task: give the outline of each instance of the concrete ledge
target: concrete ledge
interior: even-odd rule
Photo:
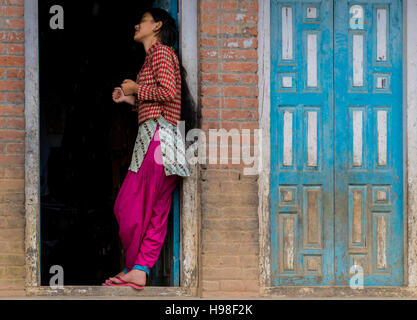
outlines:
[[[26,287],[26,296],[47,296],[51,297],[56,296],[69,296],[76,297],[89,296],[112,297],[118,296],[125,297],[131,296],[148,298],[149,297],[167,297],[171,298],[188,297],[197,297],[197,288],[166,287],[147,287],[143,290],[139,291],[129,287],[116,287],[94,286],[66,286],[62,289],[53,289],[48,286],[41,286],[37,287]]]

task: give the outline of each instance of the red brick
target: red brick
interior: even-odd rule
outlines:
[[[220,90],[219,89],[218,87],[214,86],[202,86],[201,89],[201,93],[203,96],[218,95]]]
[[[6,77],[9,79],[24,79],[25,77],[25,70],[23,69],[7,69],[7,73]]]
[[[7,91],[7,90],[14,91],[23,91],[24,89],[24,81],[18,80],[20,81],[8,81],[2,80],[4,81],[0,81],[0,90]]]
[[[23,118],[8,118],[6,122],[6,128],[13,129],[24,129],[25,127],[25,122]]]
[[[205,47],[217,47],[218,45],[218,39],[216,38],[206,38],[202,37],[201,40],[201,45]]]
[[[23,17],[24,15],[24,8],[22,5],[21,7],[17,6],[3,6],[1,7],[0,8],[0,16],[16,17],[20,16]]]
[[[23,66],[25,61],[24,57],[18,56],[0,56],[0,66]]]
[[[253,37],[249,37],[251,38],[248,38],[240,40],[240,46],[243,48],[258,48],[258,42],[257,38]]]
[[[213,74],[203,73],[202,76],[202,81],[204,82],[217,83],[218,81],[218,76],[217,74]]]
[[[223,49],[222,52],[222,58],[225,59],[240,59],[244,60],[251,59],[257,59],[257,52],[255,49],[243,50]]]
[[[237,24],[246,23],[257,23],[257,16],[256,14],[236,13],[223,13],[222,16],[222,22],[229,23],[239,23]]]
[[[13,165],[24,165],[24,155],[9,155],[5,154],[7,155],[0,155],[0,164]]]
[[[24,4],[24,0],[3,0],[3,3],[9,6],[23,6]]]
[[[236,18],[236,13],[223,13],[221,16],[221,21],[225,23],[233,23],[238,22]]]
[[[217,50],[213,49],[205,50],[207,49],[203,49],[200,51],[200,55],[201,59],[214,59],[218,58],[218,54]]]
[[[241,75],[241,82],[244,84],[257,84],[258,82],[258,76],[256,75]]]
[[[229,98],[223,98],[223,106],[229,108],[235,108],[239,107],[239,99]]]
[[[241,101],[241,107],[244,108],[258,108],[258,99],[254,98],[243,98]]]
[[[242,1],[238,4],[240,4],[240,8],[245,11],[250,12],[258,12],[258,2],[256,1]]]
[[[253,37],[249,37],[251,38],[231,38],[223,39],[222,42],[222,46],[226,48],[257,48],[258,42],[257,44],[257,39]]]
[[[247,87],[235,86],[237,87],[223,87],[222,90],[223,95],[228,96],[240,97],[245,96],[255,96],[256,92],[255,88]]]
[[[0,129],[0,140],[23,140],[25,136],[24,131],[12,130],[1,130],[1,127]]]
[[[7,47],[8,53],[11,54],[23,54],[24,52],[24,45],[18,44],[8,44]]]
[[[240,33],[240,27],[237,25],[233,25],[223,24],[222,26],[221,24],[221,29],[220,33],[225,34],[236,34]]]
[[[24,107],[22,106],[8,106],[0,105],[0,115],[23,115],[24,113]],[[7,100],[13,102],[15,101],[9,100]],[[8,93],[8,97],[10,93]]]
[[[222,40],[222,45],[223,47],[232,48],[239,48],[239,45],[240,39],[236,38],[227,38]]]
[[[6,95],[6,101],[8,102],[21,103],[25,101],[25,97],[24,93],[14,92],[8,92]],[[23,106],[22,108],[22,114],[23,112]],[[1,115],[1,110],[0,113]],[[1,109],[1,105],[0,107]]]
[[[221,116],[223,121],[224,120],[257,120],[258,116],[257,111],[239,110],[222,110]]]
[[[201,71],[203,72],[207,72],[218,71],[219,65],[217,62],[202,62],[201,65]]]
[[[242,29],[242,33],[244,34],[248,34],[256,36],[258,35],[257,27],[255,26],[253,27],[245,27]]]
[[[218,121],[208,121],[204,119],[201,122],[201,128],[202,130],[215,129],[220,129],[220,122]]]
[[[258,64],[254,62],[225,62],[223,63],[222,64],[222,69],[223,71],[242,72],[256,72],[258,69]]]
[[[202,11],[217,10],[217,1],[201,1],[201,7]]]
[[[7,146],[7,152],[10,153],[24,153],[25,149],[24,144],[22,143],[8,143]]]
[[[223,0],[221,1],[222,7],[222,9],[227,11],[236,10],[238,7],[238,2],[237,0],[233,0],[225,1],[227,0]]]
[[[203,24],[201,28],[201,31],[206,34],[211,35],[216,35],[218,34],[217,27],[218,27],[217,24]]]
[[[24,19],[6,19],[5,22],[5,27],[8,29],[24,29]]]
[[[202,108],[201,112],[202,114],[202,118],[207,119],[219,119],[219,110],[215,110],[211,109]]]
[[[202,12],[201,17],[201,22],[204,23],[213,23],[217,22],[218,18],[218,16],[217,12]]]
[[[201,105],[203,108],[206,107],[220,107],[220,99],[218,98],[211,98],[203,97],[201,100]]]
[[[221,77],[221,81],[224,83],[235,83],[239,82],[239,76],[234,74],[222,74]]]
[[[0,34],[0,42],[23,42],[24,40],[24,32],[16,31],[1,31]]]
[[[258,121],[254,121],[252,122],[239,122],[240,130],[245,129],[251,129],[249,130],[259,129],[259,125]]]

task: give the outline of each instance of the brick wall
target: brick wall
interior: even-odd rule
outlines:
[[[257,31],[258,5],[257,1],[219,0],[200,0],[199,7],[200,81],[202,128],[207,134],[209,129],[252,129],[259,128],[258,120]],[[255,297],[259,294],[258,265],[258,218],[257,211],[258,197],[257,176],[249,176],[243,174],[244,164],[235,164],[229,159],[229,164],[210,164],[202,165],[202,237],[201,241],[202,249],[201,282],[202,297]]]
[[[218,129],[258,129],[257,72],[257,1],[221,0],[199,0],[200,81],[202,114],[202,128],[207,131],[211,128]],[[202,235],[201,286],[203,297],[252,297],[258,295],[258,224],[257,209],[258,199],[257,176],[247,176],[243,174],[244,164],[232,164],[208,164],[202,166]],[[24,0],[0,0],[0,207],[0,295],[24,295],[25,262],[24,249],[24,127]]]
[[[24,249],[24,158],[24,139],[25,135],[24,110],[24,0],[0,0],[0,296],[15,295],[24,295],[25,262]]]

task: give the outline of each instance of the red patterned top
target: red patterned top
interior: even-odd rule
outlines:
[[[165,45],[160,42],[156,42],[149,49],[143,65],[137,77],[136,82],[139,86],[136,103],[134,110],[138,112],[139,124],[150,118],[157,118],[161,113],[166,120],[176,126],[180,119],[181,105],[181,82],[179,62],[175,53],[170,47]]]

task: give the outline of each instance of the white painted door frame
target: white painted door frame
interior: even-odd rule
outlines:
[[[38,0],[26,0],[24,4],[25,40],[25,119],[26,123],[25,150],[25,208],[26,214],[25,245],[26,267],[26,291],[28,295],[130,295],[131,291],[115,287],[65,287],[61,289],[54,290],[49,287],[41,287],[39,269],[40,260],[39,205],[39,73]],[[183,179],[182,184],[180,217],[181,229],[180,237],[181,245],[180,257],[181,263],[180,287],[151,287],[138,294],[145,296],[194,296],[198,294],[199,273],[197,264],[199,252],[199,223],[200,219],[199,168],[198,164],[190,166],[191,176]],[[198,101],[198,87],[197,76],[198,66],[197,19],[197,8],[198,2],[194,0],[179,0],[179,20],[180,48],[183,64],[187,71],[189,86],[194,99]]]
[[[406,30],[417,30],[417,0],[403,0],[403,75],[404,145],[404,200],[404,244],[405,252],[404,271],[405,287],[368,287],[361,290],[353,290],[349,288],[337,287],[332,288],[306,287],[271,287],[270,262],[270,146],[270,34],[270,0],[259,0],[258,39],[259,110],[260,118],[260,127],[262,131],[262,169],[259,174],[259,205],[258,209],[259,221],[259,245],[260,293],[264,296],[305,296],[309,297],[326,296],[360,296],[364,297],[375,296],[417,296],[417,152],[417,137],[416,133],[417,127],[417,60],[417,34]]]

